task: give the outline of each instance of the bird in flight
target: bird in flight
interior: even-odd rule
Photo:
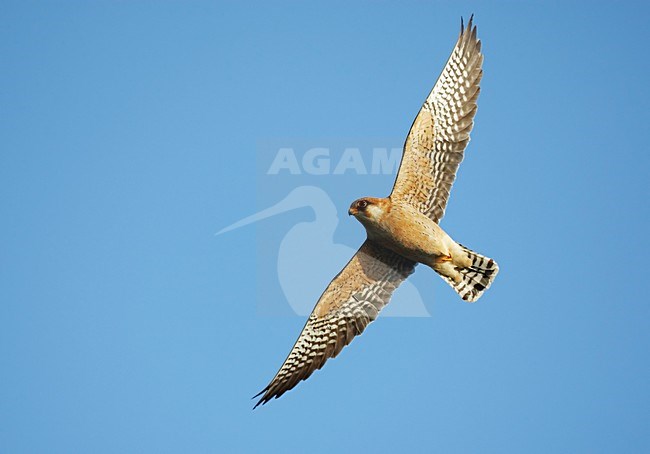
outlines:
[[[256,397],[262,396],[254,407],[279,397],[323,366],[328,359],[334,357],[372,322],[387,303],[395,289],[411,274],[418,263],[429,266],[451,285],[464,301],[475,302],[491,284],[499,271],[496,262],[465,247],[453,240],[439,225],[444,213],[454,179],[469,140],[479,97],[483,58],[480,41],[471,17],[466,29],[461,21],[461,31],[456,44],[442,72],[415,119],[407,136],[397,177],[390,196],[386,198],[365,197],[352,202],[348,212],[365,226],[368,238],[347,264],[328,286],[320,298],[287,358],[273,379]]]

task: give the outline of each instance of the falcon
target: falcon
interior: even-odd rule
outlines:
[[[347,264],[328,286],[320,298],[287,358],[273,379],[256,397],[263,395],[254,407],[279,397],[322,367],[328,359],[334,357],[372,322],[387,303],[395,289],[413,272],[417,264],[421,263],[433,269],[467,302],[474,302],[488,289],[499,271],[496,262],[465,247],[453,240],[439,225],[444,213],[455,176],[470,138],[480,90],[483,56],[472,17],[465,29],[461,18],[461,32],[454,48],[441,74],[417,115],[407,136],[397,177],[391,193],[387,198],[364,197],[353,202],[348,210],[366,229],[367,239]]]

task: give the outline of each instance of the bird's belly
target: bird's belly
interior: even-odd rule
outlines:
[[[436,224],[430,221],[430,226],[424,223],[414,222],[407,222],[402,219],[398,222],[391,223],[387,223],[373,239],[386,247],[407,258],[414,261],[424,263],[430,263],[431,259],[443,255],[449,255],[449,251],[445,240],[447,236]]]

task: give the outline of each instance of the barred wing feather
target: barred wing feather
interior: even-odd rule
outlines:
[[[483,58],[481,51],[481,42],[477,39],[476,30],[471,18],[466,28],[461,28],[461,33],[451,55],[433,89],[425,101],[412,126],[405,143],[401,164],[391,196],[393,201],[405,201],[438,223],[443,216],[459,164],[463,158],[465,149],[469,141],[477,106],[476,102],[479,95]]]
[[[374,320],[383,307],[388,303],[393,292],[414,271],[415,263],[371,241],[367,240],[343,269],[331,282],[320,298],[295,344],[278,372],[269,385],[256,396],[263,395],[255,407],[280,396],[295,386],[299,382],[306,379],[316,370],[321,368],[329,358],[333,358]]]

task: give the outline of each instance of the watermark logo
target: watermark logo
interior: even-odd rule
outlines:
[[[289,147],[283,147],[278,149],[272,162],[267,171],[267,175],[278,175],[285,172],[291,175],[297,175],[304,173],[311,175],[344,175],[348,173],[353,173],[357,175],[395,175],[400,162],[401,148],[386,148],[376,147],[371,150],[369,167],[368,163],[368,157],[364,158],[360,148],[354,147],[345,147],[333,164],[332,159],[332,149],[324,147],[315,147],[305,150],[300,157],[296,155],[296,149]]]
[[[271,141],[260,144],[258,151],[257,180],[258,210],[219,231],[217,235],[224,235],[253,224],[257,225],[257,260],[258,312],[269,315],[293,313],[302,316],[308,316],[325,288],[353,256],[365,238],[365,229],[346,213],[351,201],[362,196],[390,193],[401,156],[401,147],[378,146],[376,141],[342,140],[316,144],[312,141],[295,140]],[[381,312],[381,316],[425,317],[430,315],[417,288],[407,279],[395,292],[389,305]]]

